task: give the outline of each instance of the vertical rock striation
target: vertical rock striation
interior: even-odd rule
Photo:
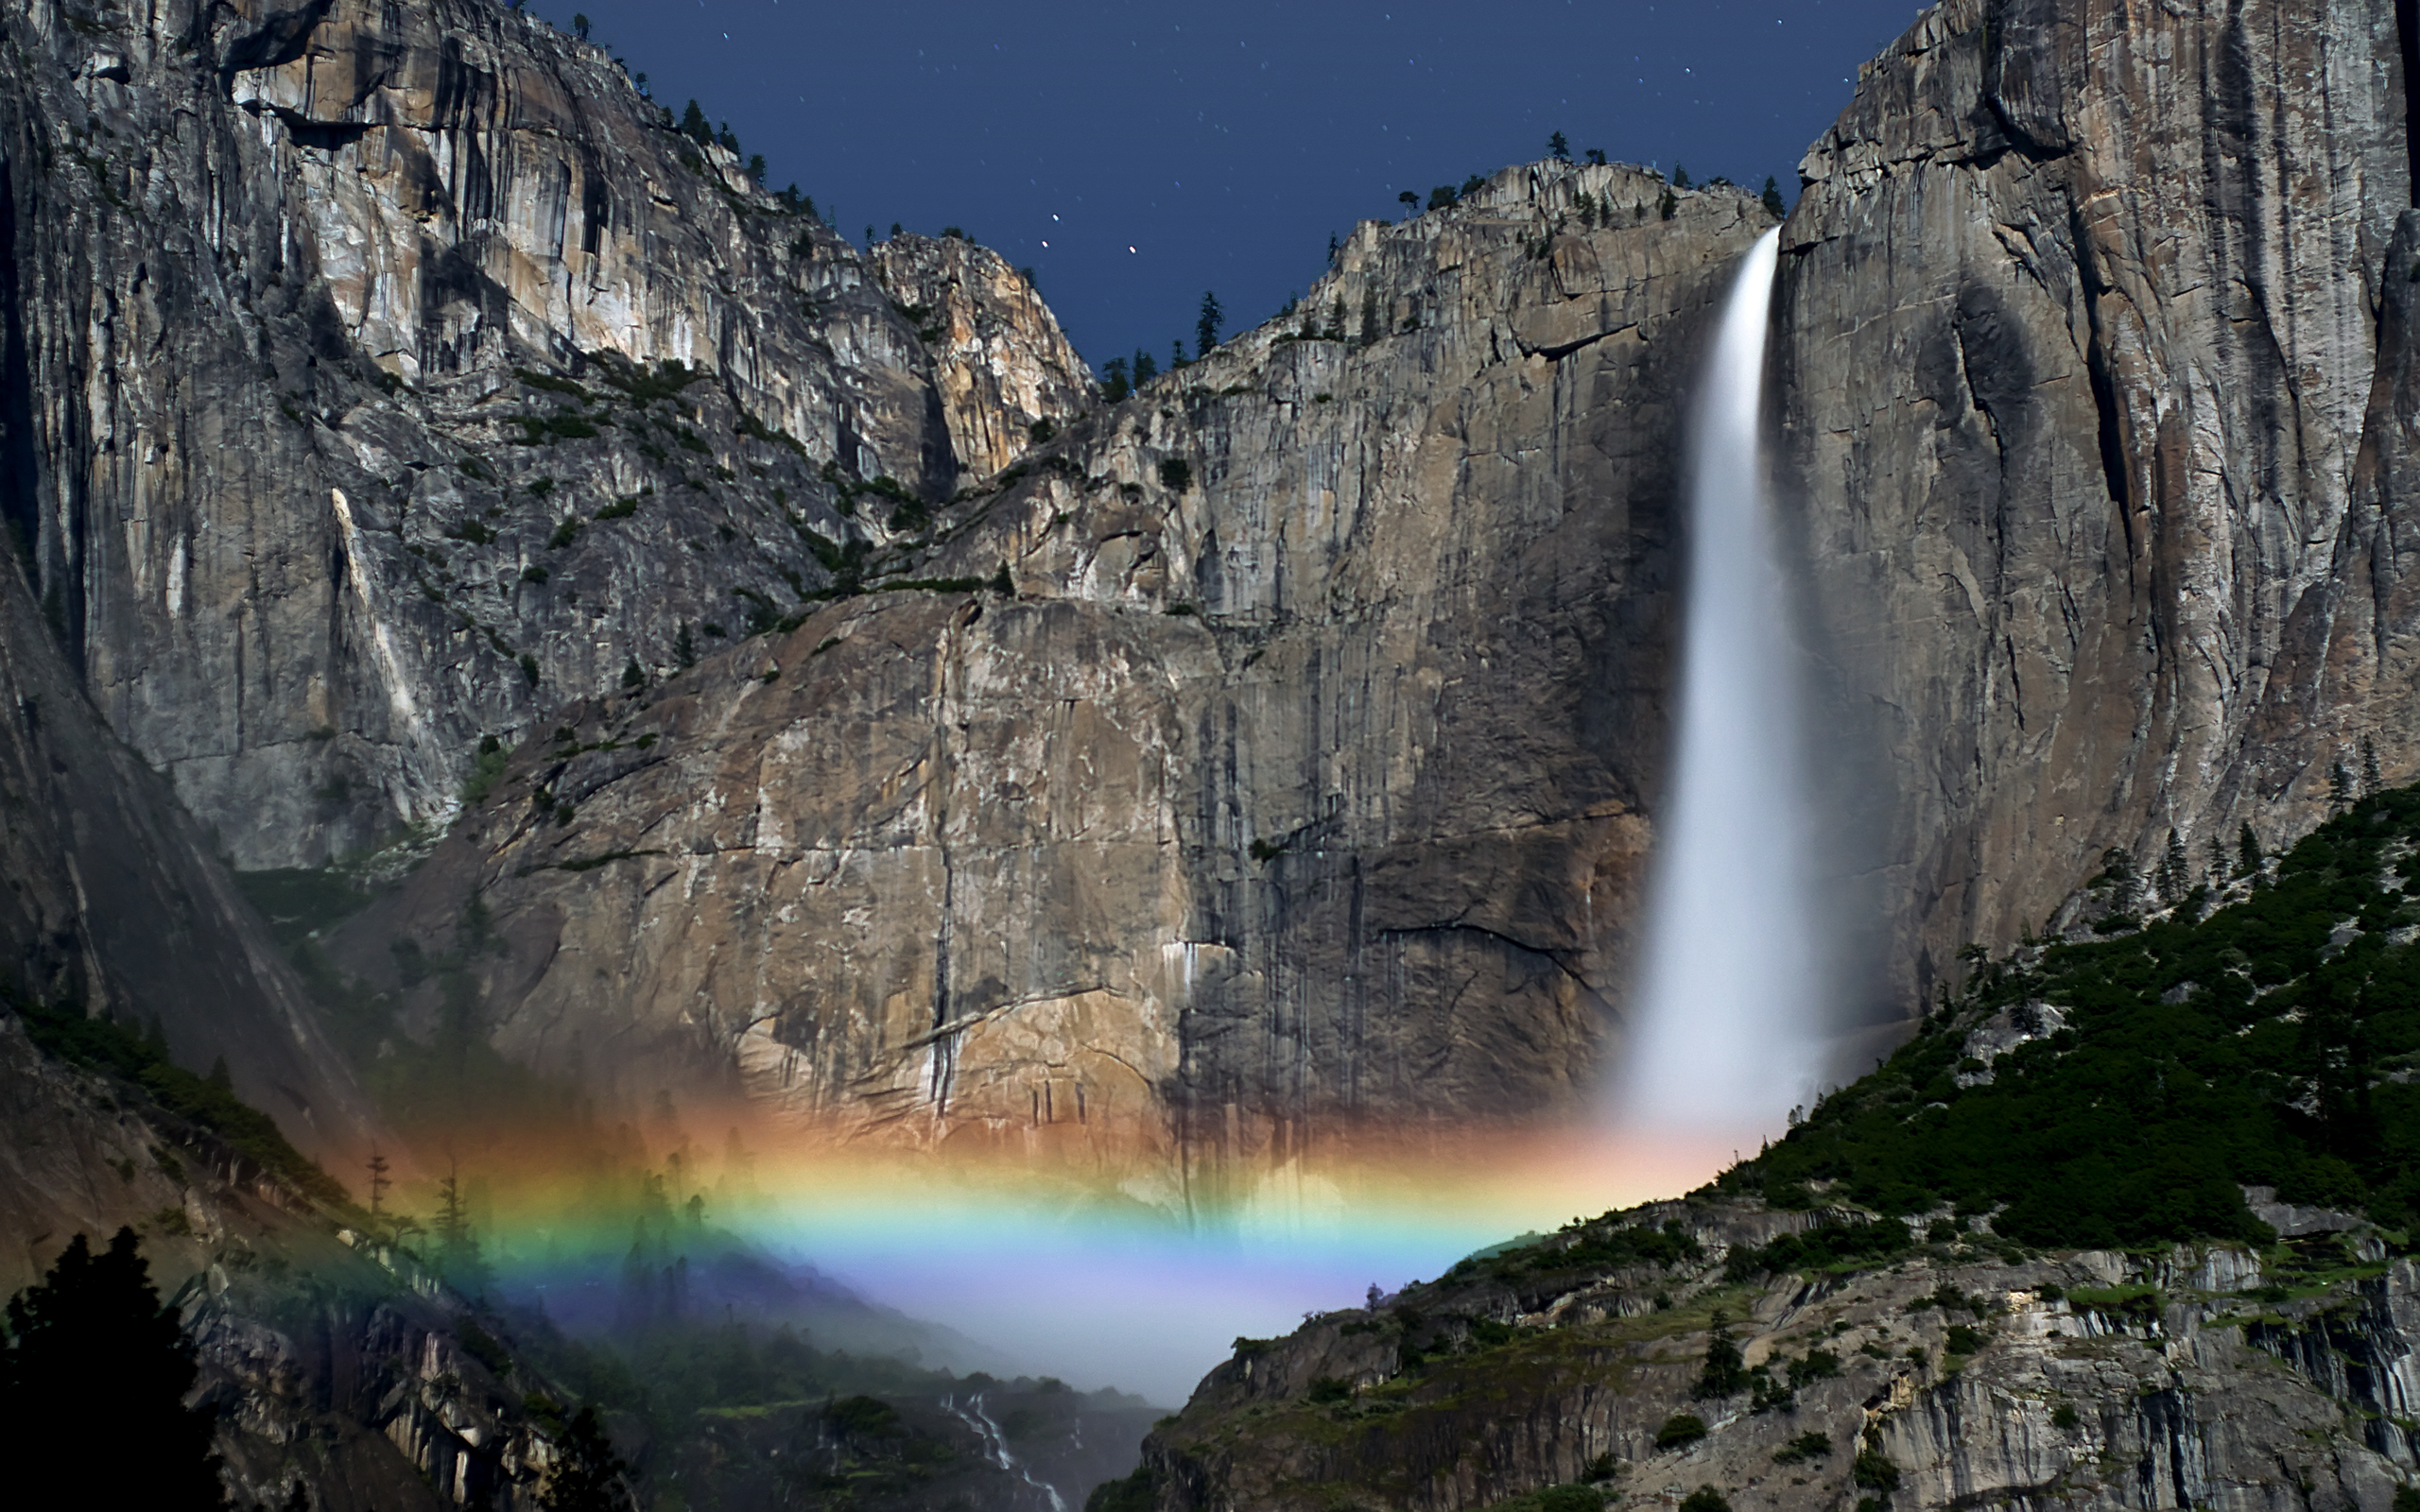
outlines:
[[[1785,228],[1776,379],[1832,717],[1856,779],[1888,799],[1846,811],[1876,841],[1840,844],[1845,872],[1875,868],[1898,1004],[1922,999],[1965,940],[2007,943],[2039,924],[2113,844],[2155,856],[2173,827],[2201,865],[2247,820],[2273,845],[2321,812],[2330,766],[2371,736],[2389,780],[2407,779],[2420,756],[2409,686],[2411,618],[2396,524],[2410,492],[2408,372],[2411,173],[2395,9],[2380,0],[2204,10],[2067,6],[2042,0],[1947,0],[1861,72],[1856,100],[1804,161],[1805,194]]]
[[[1569,1110],[1591,1086],[1628,948],[1662,743],[1680,411],[1703,322],[1737,256],[1769,222],[1753,198],[1729,188],[1681,196],[1662,219],[1663,181],[1636,169],[1547,163],[1506,172],[1452,210],[1358,230],[1301,307],[1081,423],[939,514],[934,547],[853,597],[642,694],[582,705],[528,750],[406,889],[347,932],[347,969],[400,991],[387,942],[400,933],[441,948],[476,890],[511,952],[481,966],[494,1037],[511,1055],[635,1100],[666,1084],[748,1096],[795,1116],[911,1143],[988,1143],[1072,1166],[1172,1208],[1218,1197],[1330,1135]]]
[[[0,499],[96,702],[244,867],[318,864],[447,818],[479,737],[523,733],[544,707],[614,685],[627,667],[668,669],[700,639],[780,615],[826,584],[849,544],[886,545],[891,512],[856,520],[856,489],[880,478],[897,498],[945,497],[961,470],[951,427],[983,438],[986,471],[1035,418],[1067,419],[1090,401],[1080,370],[1028,288],[994,311],[997,280],[962,276],[958,307],[975,352],[949,348],[961,386],[944,404],[930,353],[850,247],[797,203],[762,194],[725,148],[683,137],[600,49],[558,34],[533,15],[483,3],[82,7],[40,0],[0,22],[9,62],[0,109]],[[1002,359],[994,332],[1036,342],[1034,362]],[[995,394],[1023,406],[999,423],[981,413]]]

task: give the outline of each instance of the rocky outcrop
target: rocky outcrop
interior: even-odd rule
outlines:
[[[1094,397],[1090,373],[1061,331],[1026,270],[1012,269],[999,254],[953,234],[935,239],[902,233],[872,249],[872,271],[929,348],[951,445],[960,469],[975,478],[987,478],[1007,467],[1064,420],[1091,406]]]
[[[475,894],[510,953],[479,959],[491,1035],[511,1056],[629,1100],[666,1087],[750,1098],[792,1118],[920,1145],[1001,1143],[1179,1211],[1313,1140],[1368,1125],[1522,1116],[1571,1107],[1591,1082],[1630,938],[1662,745],[1677,433],[1699,327],[1737,255],[1769,222],[1754,198],[1728,188],[1679,196],[1662,219],[1663,181],[1637,169],[1548,163],[1507,171],[1452,210],[1357,230],[1304,306],[1071,430],[937,519],[935,545],[870,591],[643,691],[569,711],[398,894],[351,927],[337,953],[353,972],[397,992],[392,938],[444,950]]]
[[[2014,1261],[1951,1246],[1886,1269],[1776,1277],[1759,1287],[1723,1287],[1722,1263],[1731,1251],[1806,1226],[1811,1217],[1673,1203],[1621,1216],[1697,1242],[1698,1258],[1616,1267],[1473,1262],[1371,1310],[1324,1314],[1284,1340],[1247,1341],[1146,1444],[1146,1463],[1162,1510],[1363,1506],[1439,1512],[1509,1503],[1558,1485],[1614,1508],[1667,1507],[1709,1485],[1734,1507],[1851,1507],[1871,1497],[1909,1508],[2049,1503],[2079,1507],[2385,1509],[2420,1469],[2406,1409],[2420,1331],[2420,1274],[2369,1235],[2321,1264],[2367,1263],[2368,1280],[2342,1280],[2287,1301],[2258,1258],[2243,1250],[2186,1246],[2152,1258],[2086,1251]]]
[[[1966,940],[2005,945],[2037,925],[2112,844],[2155,856],[2173,827],[2202,864],[2246,821],[2272,846],[2316,821],[2336,761],[2358,774],[2365,736],[2390,782],[2420,765],[2408,671],[2412,621],[2399,520],[2410,507],[2411,170],[2395,9],[2380,0],[2196,10],[2091,8],[2031,0],[1947,0],[1861,72],[1855,101],[1804,161],[1805,193],[1787,224],[1775,325],[1784,465],[1806,563],[1827,715],[1842,771],[1841,872],[1876,879],[1858,903],[1892,922],[1883,995],[1903,1005],[1926,996]]]
[[[667,669],[725,631],[779,618],[916,517],[897,502],[947,496],[961,472],[952,427],[983,438],[985,469],[1038,418],[1064,421],[1090,398],[1046,311],[978,259],[957,270],[947,403],[924,343],[851,248],[798,202],[762,194],[725,148],[681,136],[602,51],[484,0],[411,5],[88,7],[46,1],[9,10],[0,106],[0,501],[96,703],[243,867],[318,865],[447,819],[481,737],[523,734],[544,707],[615,685],[627,667]],[[857,511],[856,490],[881,480],[880,510]],[[981,409],[994,394],[1024,407],[994,422]],[[1028,362],[1003,349],[1028,335],[1046,350]]]

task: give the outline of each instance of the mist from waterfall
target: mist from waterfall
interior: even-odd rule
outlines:
[[[1676,726],[1646,922],[1647,943],[1632,997],[1625,1061],[1614,1084],[1617,1126],[1665,1135],[1726,1135],[1744,1140],[1780,1132],[1791,1106],[1809,1101],[1820,1070],[1821,1017],[1825,1008],[1808,862],[1808,790],[1786,588],[1779,562],[1763,456],[1761,402],[1769,310],[1779,232],[1769,231],[1744,258],[1728,296],[1691,414],[1687,574]]]

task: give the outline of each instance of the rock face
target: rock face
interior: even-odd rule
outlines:
[[[1676,195],[1636,169],[1547,163],[1505,172],[1454,208],[1356,232],[1305,306],[1105,411],[1028,280],[960,238],[900,238],[864,256],[641,99],[605,54],[479,0],[10,13],[0,110],[0,485],[45,609],[109,720],[244,865],[317,864],[452,820],[484,735],[522,752],[431,864],[342,943],[350,970],[401,993],[390,941],[443,942],[475,897],[511,950],[480,957],[487,1029],[511,1055],[622,1098],[699,1090],[918,1145],[962,1140],[1063,1150],[1173,1207],[1329,1132],[1569,1109],[1595,1075],[1627,970],[1664,749],[1682,405],[1705,314],[1764,215],[1736,190]],[[1775,309],[1777,424],[1831,769],[1843,912],[1880,920],[1870,998],[1885,1020],[1928,994],[1957,944],[2015,937],[2063,899],[2106,848],[2298,831],[2363,735],[2389,779],[2412,770],[2403,502],[2414,492],[2411,165],[2394,12],[2380,0],[2187,15],[1949,0],[1863,73],[1854,104],[1808,157]]]
[[[1034,443],[1034,425],[1050,426],[1091,406],[1094,397],[1089,372],[1063,335],[1026,272],[1011,268],[999,254],[956,236],[934,239],[900,234],[872,249],[872,271],[934,353],[934,373],[948,434],[959,468],[978,479],[1003,471]]]
[[[830,580],[843,552],[886,544],[897,501],[947,496],[963,468],[952,434],[978,438],[989,469],[1035,419],[1065,420],[1090,399],[1082,372],[1029,289],[986,255],[893,260],[947,283],[954,339],[928,349],[853,249],[801,206],[762,194],[724,148],[682,137],[605,55],[524,13],[483,3],[70,9],[45,0],[5,19],[10,66],[0,93],[0,500],[97,703],[243,867],[317,865],[448,817],[480,736],[526,732],[538,709],[614,685],[627,667],[668,668],[716,631],[775,619]],[[882,513],[856,520],[855,490],[885,478]],[[1010,360],[1001,343],[1029,335],[1035,351]]]
[[[1779,1277],[1764,1287],[1721,1287],[1722,1257],[1808,1223],[1808,1217],[1673,1204],[1623,1215],[1697,1240],[1703,1260],[1521,1272],[1472,1262],[1373,1311],[1323,1314],[1286,1339],[1246,1342],[1146,1444],[1146,1466],[1161,1512],[1362,1505],[1440,1512],[1499,1503],[1555,1485],[1591,1485],[1614,1509],[1667,1507],[1709,1484],[1735,1508],[1850,1507],[1876,1494],[1911,1508],[2047,1503],[2083,1508],[2317,1508],[2383,1512],[2415,1469],[2413,1433],[2398,1403],[2411,1400],[2420,1323],[2420,1274],[2408,1257],[2389,1263],[2375,1234],[2350,1241],[2380,1274],[2283,1305],[2250,1297],[2272,1281],[2249,1252],[2187,1246],[2149,1259],[2085,1251],[2007,1263],[1968,1251],[1862,1273]],[[1735,1376],[1714,1381],[1718,1336],[1728,1339]]]
[[[1699,328],[1738,252],[1770,223],[1753,198],[1728,188],[1680,196],[1661,218],[1662,180],[1635,169],[1547,163],[1506,172],[1454,209],[1357,232],[1305,306],[1066,433],[939,518],[934,548],[895,570],[925,587],[847,599],[642,693],[579,705],[528,749],[400,895],[359,920],[338,951],[350,970],[396,991],[392,938],[445,950],[475,894],[510,949],[481,965],[493,1037],[510,1055],[631,1100],[666,1087],[744,1095],[797,1118],[924,1144],[964,1140],[1064,1159],[1180,1210],[1250,1162],[1356,1124],[1518,1116],[1571,1107],[1590,1084],[1631,934],[1662,738],[1678,427]]]
[[[295,1146],[341,1170],[376,1137],[379,1123],[351,1068],[327,1041],[308,995],[163,781],[111,733],[80,693],[14,565],[0,563],[0,1005],[27,997],[75,1005],[138,1028],[156,1023],[173,1059],[198,1073],[223,1057],[237,1093],[273,1115]],[[39,1209],[0,1214],[0,1231],[23,1235],[56,1232],[59,1213]],[[0,1293],[18,1285],[0,1271]],[[57,1194],[59,1181],[35,1184]]]
[[[1966,940],[2006,945],[2039,923],[2113,844],[2154,857],[2173,828],[2200,866],[2246,821],[2272,846],[2321,814],[2333,762],[2358,774],[2366,736],[2388,781],[2407,781],[2420,760],[2411,693],[2411,502],[2412,177],[2395,9],[2380,0],[2198,10],[2093,8],[2030,0],[1947,0],[1861,73],[1855,102],[1804,161],[1805,194],[1787,224],[1775,325],[1785,478],[1794,490],[1832,728],[1849,780],[1882,798],[1850,814],[1838,854],[1881,880],[1870,904],[1893,921],[1891,997],[1920,999]]]

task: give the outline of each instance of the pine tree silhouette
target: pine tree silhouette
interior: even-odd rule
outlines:
[[[0,1351],[0,1452],[11,1464],[74,1467],[80,1501],[95,1506],[140,1507],[166,1512],[218,1512],[227,1505],[211,1443],[215,1411],[183,1404],[197,1376],[194,1348],[183,1339],[176,1309],[162,1306],[131,1228],[121,1228],[103,1255],[94,1256],[84,1234],[77,1234],[40,1284],[19,1293],[7,1306],[6,1349]]]
[[[557,1447],[561,1455],[546,1482],[537,1504],[547,1512],[625,1512],[631,1503],[622,1482],[629,1469],[616,1453],[594,1406],[583,1406],[569,1423],[565,1437]]]

